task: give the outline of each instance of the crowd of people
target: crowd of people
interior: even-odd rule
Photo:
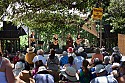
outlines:
[[[114,50],[111,54],[107,52],[105,48],[95,48],[94,51],[95,52],[90,60],[88,60],[87,55],[83,47],[79,47],[77,50],[71,47],[68,47],[67,50],[63,51],[62,54],[56,54],[56,52],[54,49],[50,49],[50,54],[49,52],[48,57],[45,56],[48,56],[44,54],[44,50],[42,49],[40,49],[35,52],[35,48],[33,47],[29,47],[28,49],[27,47],[27,52],[28,53],[24,54],[19,51],[18,50],[16,54],[13,58],[12,61],[11,61],[5,57],[4,58],[2,53],[0,53],[0,83],[125,83],[125,61],[122,61],[122,56],[120,52],[118,47],[114,47],[113,50]],[[14,66],[11,65],[14,64]]]

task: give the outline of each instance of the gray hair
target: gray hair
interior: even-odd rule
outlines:
[[[43,55],[44,53],[45,52],[41,49],[37,51],[37,55]]]

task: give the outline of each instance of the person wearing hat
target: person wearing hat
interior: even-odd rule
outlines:
[[[104,48],[106,47],[102,47],[100,50],[102,55],[105,57],[106,56],[110,56],[109,52]]]
[[[60,66],[62,67],[66,64],[68,64],[68,53],[65,51],[63,51],[62,56],[60,60]]]
[[[49,72],[49,70],[48,72],[45,66],[40,66],[36,75],[32,77],[35,79],[35,83],[54,83],[54,78]]]
[[[121,58],[122,60],[122,55],[119,50],[118,46],[117,46],[113,48],[113,52],[114,51],[111,56],[111,60],[113,62],[111,63],[116,62],[120,63]]]
[[[116,79],[111,75],[106,76],[106,71],[104,66],[105,65],[99,64],[95,66],[95,72],[93,73],[96,73],[97,77],[91,80],[90,83],[118,83]]]
[[[27,48],[27,50],[28,54],[27,52],[25,56],[25,60],[32,68],[34,65],[32,61],[33,59],[36,55],[34,52],[35,48],[34,47],[31,47]]]
[[[88,53],[84,52],[84,48],[83,47],[79,47],[78,50],[78,54],[84,58],[85,59],[87,59],[87,54]]]
[[[76,69],[73,69],[75,68],[68,66],[70,67],[68,67],[65,69],[60,70],[61,73],[59,74],[63,76],[62,79],[61,79],[62,81],[64,76],[65,80],[67,80],[67,83],[78,83],[79,79],[79,77],[77,73]]]

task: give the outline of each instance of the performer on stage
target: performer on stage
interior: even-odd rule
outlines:
[[[56,33],[54,36],[53,34],[53,39],[52,48],[56,50],[60,49],[59,48],[58,37],[58,35]]]
[[[35,32],[32,31],[30,37],[30,46],[34,47],[35,43],[36,45],[35,36]]]
[[[68,49],[68,47],[73,47],[73,40],[70,33],[67,35],[66,42],[66,49]]]
[[[78,33],[77,38],[74,44],[76,48],[81,46],[82,39],[80,33],[79,35]]]

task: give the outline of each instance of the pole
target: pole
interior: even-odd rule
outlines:
[[[102,46],[102,21],[100,19],[100,49]]]
[[[30,47],[30,42],[29,31],[29,26],[28,28],[28,47]]]

